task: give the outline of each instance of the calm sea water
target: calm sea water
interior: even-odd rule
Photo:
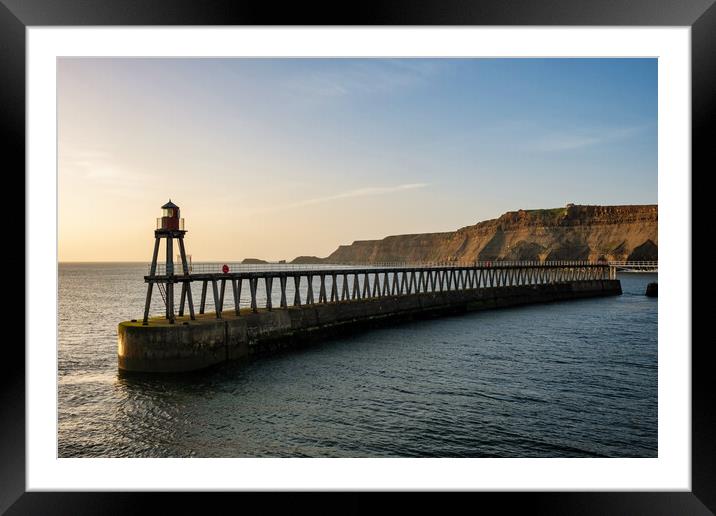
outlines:
[[[223,365],[208,371],[179,377],[125,377],[117,371],[117,322],[141,316],[145,293],[145,264],[61,264],[59,270],[59,346],[58,351],[59,428],[58,450],[63,457],[657,457],[657,300],[643,296],[647,283],[657,279],[653,274],[621,274],[622,296],[480,312],[372,330],[249,362]]]

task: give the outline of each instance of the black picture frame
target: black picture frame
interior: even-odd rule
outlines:
[[[354,4],[287,3],[279,8],[270,2],[171,0],[0,0],[0,68],[3,78],[0,93],[1,133],[6,165],[13,172],[25,169],[25,30],[27,26],[186,25],[450,25],[691,26],[692,116],[692,171],[712,169],[716,145],[708,140],[716,125],[716,6],[713,0],[492,0],[488,1],[442,0],[377,2],[365,1]],[[499,503],[501,510],[528,507],[530,511],[560,514],[711,514],[716,511],[716,405],[710,383],[709,341],[698,339],[678,344],[692,345],[692,492],[478,493],[479,503]],[[3,352],[5,367],[0,378],[0,514],[56,514],[141,513],[150,511],[154,502],[163,504],[162,512],[198,510],[205,512],[208,497],[221,497],[223,501],[238,494],[201,493],[191,497],[181,493],[127,493],[25,492],[25,350],[20,346],[5,345]],[[340,513],[359,512],[383,505],[382,496],[352,494],[328,507],[312,504],[317,509],[340,509]],[[287,501],[280,497],[260,497],[263,510]],[[301,494],[287,494],[291,506],[306,499]]]

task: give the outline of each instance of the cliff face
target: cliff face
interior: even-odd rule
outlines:
[[[569,205],[564,208],[507,212],[498,218],[489,220],[451,232],[390,236],[381,240],[357,241],[350,245],[343,245],[322,261],[330,263],[368,263],[398,261],[417,262],[455,260],[459,261],[496,260],[656,260],[658,255],[658,211],[656,205],[599,206]]]
[[[244,258],[241,263],[244,264],[265,264],[270,263],[264,260],[255,258]]]
[[[289,263],[294,264],[313,264],[322,263],[325,259],[314,256],[299,256],[294,259]]]

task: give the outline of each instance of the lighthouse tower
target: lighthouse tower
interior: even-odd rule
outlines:
[[[144,278],[148,284],[143,323],[147,326],[152,295],[153,286],[156,283],[166,305],[166,317],[171,324],[175,323],[174,304],[174,283],[182,282],[179,316],[183,315],[185,299],[188,301],[190,317],[193,321],[195,317],[191,291],[191,283],[188,279],[189,271],[183,239],[186,232],[184,228],[184,219],[180,217],[180,208],[170,200],[162,208],[162,216],[158,218],[155,233],[155,243],[149,275]],[[157,261],[161,239],[166,239],[166,259],[164,271],[157,275]],[[173,248],[174,240],[178,241],[181,259],[182,274],[176,274],[173,261]]]

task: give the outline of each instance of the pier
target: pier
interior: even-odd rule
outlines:
[[[658,261],[609,261],[609,265],[615,268],[619,272],[627,272],[650,273],[658,273]]]
[[[182,284],[178,316],[184,316],[188,304],[190,318],[196,318],[188,284],[195,281],[202,284],[198,314],[205,314],[207,295],[212,295],[214,308],[214,316],[220,320],[228,310],[240,316],[242,290],[248,290],[250,297],[248,308],[256,314],[260,307],[270,311],[276,307],[280,308],[425,293],[438,293],[457,290],[469,290],[502,287],[532,286],[593,280],[614,280],[616,267],[597,263],[564,261],[560,262],[490,262],[436,266],[432,265],[415,265],[407,267],[351,266],[330,265],[295,269],[277,267],[272,270],[246,270],[235,272],[226,264],[202,264],[192,267],[193,272],[179,275],[167,275],[165,267],[160,265],[153,275],[144,276],[145,283],[163,285],[169,282]],[[170,323],[174,320],[173,307],[169,306],[167,319]],[[225,306],[230,294],[232,303],[230,307]],[[164,301],[167,288],[161,288]],[[146,309],[144,322],[148,322]],[[228,272],[218,271],[224,267]]]
[[[338,334],[394,322],[503,307],[621,294],[621,286],[616,277],[616,267],[606,262],[559,261],[555,262],[485,262],[438,264],[415,264],[408,266],[364,266],[326,265],[316,266],[266,265],[260,270],[226,264],[189,264],[185,254],[183,220],[178,219],[179,209],[170,202],[164,206],[166,220],[158,221],[152,262],[144,279],[147,284],[147,295],[143,319],[123,322],[118,325],[118,362],[120,370],[143,372],[177,372],[193,370]],[[156,284],[164,302],[165,316],[149,317],[153,289]],[[172,251],[175,238],[179,244],[181,267],[178,274],[174,267]],[[157,263],[160,238],[167,240],[166,263]],[[192,293],[193,285],[201,288],[197,308]],[[179,307],[175,308],[174,287],[180,283]],[[214,310],[207,312],[207,296],[211,299]]]

